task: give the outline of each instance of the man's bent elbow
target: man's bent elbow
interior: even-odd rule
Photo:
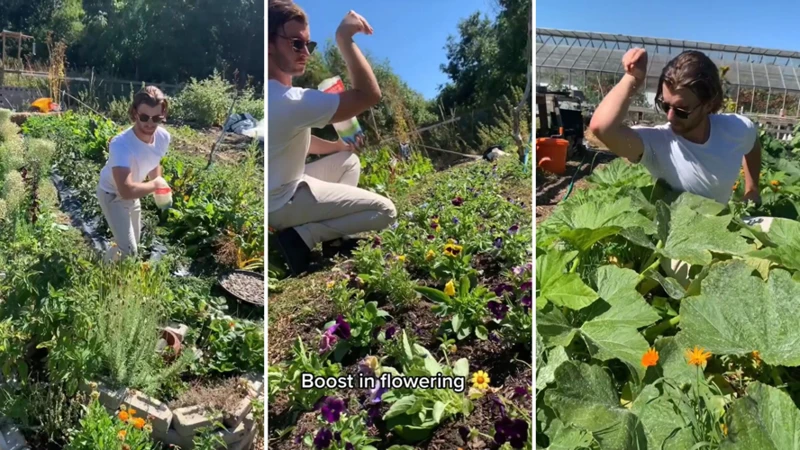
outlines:
[[[376,106],[381,100],[382,98],[382,93],[379,87],[376,86],[376,88],[367,92],[368,97],[367,98],[370,107]]]

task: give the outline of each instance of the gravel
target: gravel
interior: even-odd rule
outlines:
[[[264,305],[264,279],[251,275],[234,272],[222,279],[221,283],[223,287],[233,294],[252,302],[260,305]]]

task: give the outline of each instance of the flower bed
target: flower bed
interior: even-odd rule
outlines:
[[[277,449],[314,448],[422,448],[485,445],[492,441],[507,448],[532,448],[531,407],[532,312],[531,307],[530,177],[515,160],[508,158],[495,166],[482,162],[461,166],[423,179],[407,196],[391,195],[398,208],[398,223],[362,242],[349,261],[339,261],[333,270],[302,278],[282,280],[277,286],[279,294],[270,294],[270,365],[268,377],[271,439],[268,447]],[[303,387],[303,374],[311,374],[320,382],[324,377],[370,379],[376,384]],[[391,385],[390,375],[396,382],[427,379],[435,385]],[[281,432],[292,425],[291,433]]]

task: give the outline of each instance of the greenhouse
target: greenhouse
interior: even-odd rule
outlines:
[[[627,49],[639,47],[648,51],[648,67],[643,99],[639,101],[639,106],[649,106],[653,104],[659,76],[669,60],[686,50],[698,50],[707,54],[725,73],[727,101],[725,107],[726,111],[755,115],[794,117],[800,116],[800,52],[659,38],[537,28],[536,69],[538,82],[558,88],[565,87],[583,90],[589,103],[597,103],[618,81],[624,73],[621,62]]]

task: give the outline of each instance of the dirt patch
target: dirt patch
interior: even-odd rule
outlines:
[[[168,404],[169,408],[173,409],[199,405],[211,410],[223,411],[231,414],[235,412],[236,407],[241,400],[245,399],[248,393],[246,384],[242,383],[239,378],[234,377],[220,381],[208,383],[195,382],[190,389]]]
[[[553,174],[537,169],[536,178],[536,223],[538,224],[547,218],[553,211],[560,201],[564,199],[568,192],[570,183],[574,176],[573,190],[585,189],[588,185],[586,178],[594,171],[606,165],[618,157],[608,152],[590,150],[585,154],[577,153],[566,163],[566,172],[562,175]],[[591,165],[594,158],[594,166]]]

